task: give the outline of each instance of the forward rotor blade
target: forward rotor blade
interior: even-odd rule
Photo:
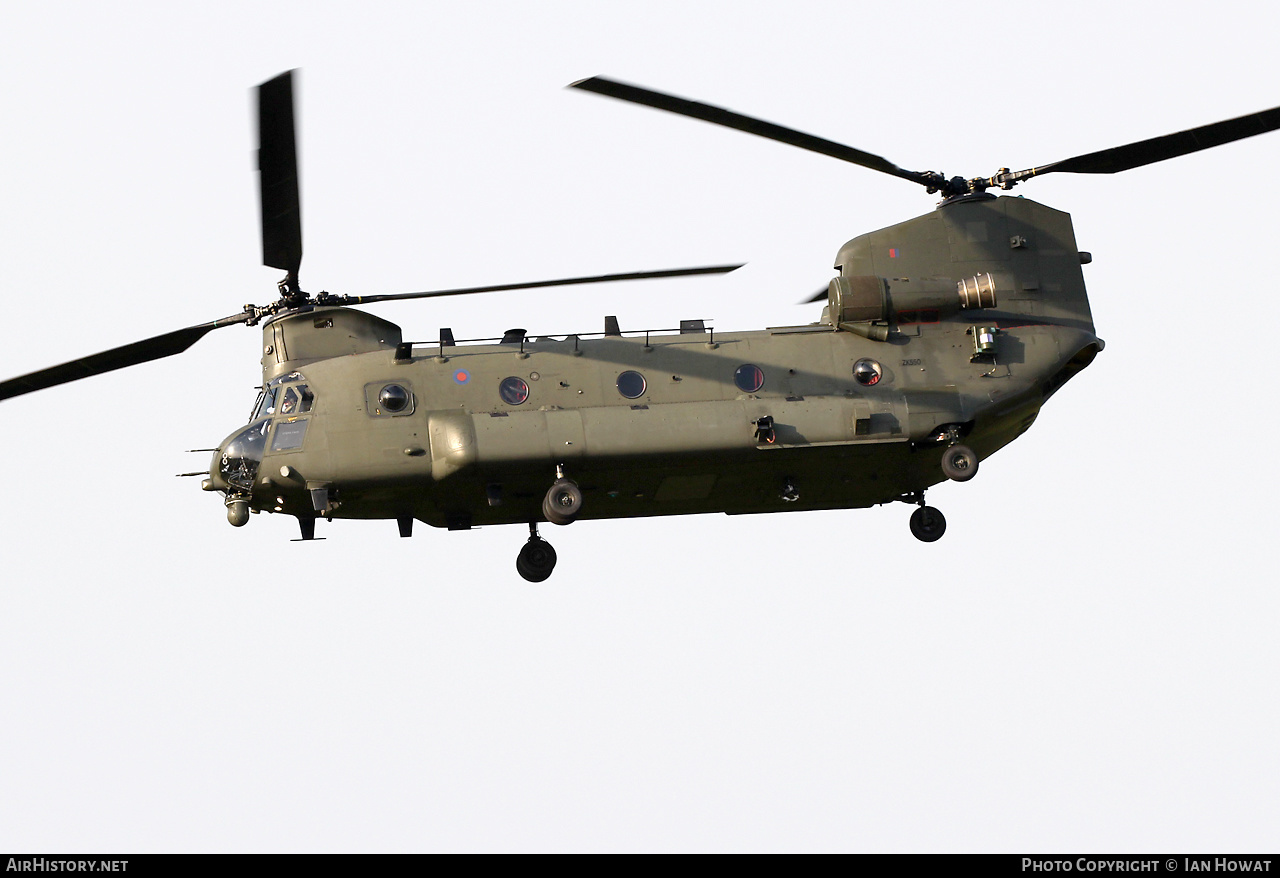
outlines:
[[[258,118],[261,221],[264,265],[285,270],[296,281],[302,255],[300,212],[292,79],[292,71],[288,71],[258,86]]]
[[[928,186],[923,174],[902,169],[882,157],[812,135],[714,106],[685,99],[602,77],[593,77],[573,83],[568,86],[698,119],[795,146]]]
[[[119,347],[5,381],[0,384],[0,400],[6,399],[123,368],[182,353],[211,330],[245,322],[251,317],[247,312],[223,319],[181,329]]]
[[[384,301],[462,295],[467,294],[609,282],[729,273],[743,266],[738,264],[603,275],[552,280],[443,290],[360,296],[338,296],[342,304],[366,304]]]
[[[1280,107],[1187,130],[1069,158],[1043,166],[997,177],[997,181],[1006,180],[1016,181],[1053,172],[1092,174],[1111,174],[1181,156],[1275,130],[1280,129]]]

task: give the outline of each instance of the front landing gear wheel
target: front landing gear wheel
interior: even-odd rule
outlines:
[[[977,474],[979,463],[976,454],[967,446],[960,444],[950,446],[944,450],[941,461],[941,467],[944,473],[949,479],[960,482],[968,481]]]
[[[555,550],[548,542],[537,536],[531,536],[519,553],[516,560],[516,567],[519,574],[528,582],[542,582],[549,578],[552,573],[557,562],[557,556]]]
[[[912,513],[909,524],[912,534],[918,539],[925,542],[933,542],[942,537],[946,528],[946,520],[942,513],[937,509],[933,507],[922,505]]]
[[[583,502],[582,492],[575,483],[567,479],[559,478],[550,488],[544,498],[542,510],[547,521],[557,525],[568,525],[575,520],[582,508]]]

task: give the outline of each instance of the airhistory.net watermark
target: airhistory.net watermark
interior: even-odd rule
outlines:
[[[127,872],[128,860],[82,859],[48,859],[43,857],[21,858],[9,857],[6,863],[5,872]]]

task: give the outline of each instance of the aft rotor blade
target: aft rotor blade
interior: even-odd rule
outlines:
[[[293,71],[288,71],[258,86],[258,119],[261,222],[264,265],[285,270],[295,282],[302,255],[302,249],[293,90]]]
[[[1054,172],[1093,174],[1111,174],[1181,156],[1275,130],[1280,129],[1280,107],[1187,130],[1069,158],[1043,166],[993,178],[996,182],[1013,181]]]
[[[245,322],[251,317],[247,312],[223,319],[185,328],[129,344],[5,381],[0,384],[0,400],[14,397],[104,373],[182,353],[213,329]]]
[[[724,274],[740,268],[743,264],[737,264],[602,275],[542,281],[429,291],[361,296],[345,296],[337,297],[342,304],[366,304],[384,301],[436,297],[560,286],[699,275]]]
[[[795,146],[928,186],[924,173],[903,170],[882,157],[812,135],[715,106],[693,101],[602,77],[593,77],[573,83],[569,86],[709,122]]]
[[[797,304],[810,304],[825,300],[828,298],[829,292],[828,288],[824,287]]]

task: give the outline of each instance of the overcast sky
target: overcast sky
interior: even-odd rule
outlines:
[[[211,334],[186,355],[0,403],[0,849],[56,852],[470,850],[1263,851],[1280,842],[1276,536],[1276,133],[1109,178],[1054,174],[1018,192],[1073,214],[1104,354],[1050,402],[1026,436],[983,463],[978,478],[929,493],[949,519],[946,537],[928,546],[910,537],[906,505],[842,512],[590,522],[543,530],[561,557],[550,581],[531,586],[513,571],[524,527],[398,537],[392,522],[320,524],[323,542],[297,543],[294,519],[262,515],[233,530],[218,499],[174,473],[207,467],[208,449],[243,422],[260,379],[256,329]],[[735,275],[389,305],[377,311],[419,340],[449,325],[459,337],[600,330],[605,313],[634,329],[699,316],[728,331],[815,320],[819,307],[793,304],[825,283],[844,240],[931,211],[934,199],[909,183],[778,144],[562,87],[599,73],[735,109],[883,155],[903,167],[971,176],[1033,165],[1280,105],[1273,5],[1226,1],[1205,10],[1106,3],[650,3],[466,3],[11,4],[0,32],[0,282],[5,308],[0,379],[273,300],[278,271],[260,266],[250,87],[298,67],[305,286],[358,295],[735,261],[750,263]]]

